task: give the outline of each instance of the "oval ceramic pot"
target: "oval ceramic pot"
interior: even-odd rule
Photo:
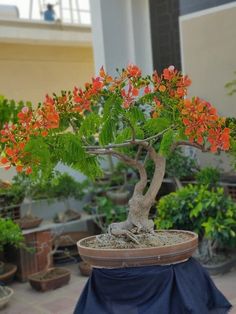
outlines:
[[[68,269],[64,268],[55,268],[61,271],[59,275],[53,278],[44,279],[40,279],[40,276],[44,274],[46,272],[40,272],[29,276],[28,279],[32,288],[33,288],[38,291],[44,291],[53,290],[61,287],[69,283],[70,279],[71,273]],[[53,268],[49,269],[50,270]]]
[[[119,205],[123,205],[127,204],[130,197],[130,191],[128,190],[123,191],[115,190],[109,190],[111,191],[107,191],[106,195],[113,203]]]
[[[6,286],[4,288],[3,286],[4,292],[6,295],[0,297],[0,310],[4,308],[10,300],[10,299],[12,296],[14,292],[12,289]]]
[[[83,261],[80,261],[82,262],[78,262],[80,263],[78,264],[80,272],[82,276],[90,276],[92,269],[91,265]]]
[[[153,265],[161,265],[172,264],[181,262],[185,261],[190,258],[193,254],[198,245],[198,238],[197,234],[189,231],[175,230],[168,230],[167,232],[177,232],[183,233],[189,235],[189,239],[183,242],[174,245],[170,245],[159,247],[142,248],[128,249],[111,249],[91,248],[86,246],[86,242],[95,238],[97,236],[88,237],[77,242],[77,244],[79,253],[82,259],[89,264],[94,267],[101,268],[112,268],[135,267]]]
[[[4,273],[4,265],[5,265],[1,260],[0,262],[0,275]]]
[[[36,218],[28,219],[18,219],[14,221],[22,228],[20,229],[28,229],[35,228],[39,226],[43,220],[43,218],[34,217]]]
[[[203,267],[208,271],[210,275],[213,275],[224,274],[228,272],[234,267],[236,266],[236,255],[229,257],[227,261],[213,265],[202,264]]]
[[[17,270],[17,266],[13,264],[8,263],[4,263],[4,270],[3,272],[0,276],[0,282],[4,282],[2,283],[6,284],[10,283],[13,279]]]

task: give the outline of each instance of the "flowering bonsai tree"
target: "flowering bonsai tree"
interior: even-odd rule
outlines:
[[[114,235],[127,235],[132,237],[132,231],[141,232],[152,232],[154,224],[149,218],[149,210],[154,203],[156,195],[161,185],[165,172],[165,158],[172,150],[181,145],[189,145],[197,148],[204,152],[208,151],[215,153],[221,150],[226,151],[230,149],[230,130],[226,126],[224,118],[219,117],[214,107],[209,103],[197,97],[186,99],[187,89],[191,82],[189,78],[183,75],[172,66],[165,69],[160,76],[156,71],[150,76],[142,76],[141,70],[136,65],[130,65],[118,73],[117,77],[111,77],[101,68],[99,76],[94,78],[82,89],[75,87],[73,91],[62,91],[60,95],[46,96],[44,102],[35,108],[28,106],[21,108],[16,122],[6,121],[1,131],[1,163],[8,167],[15,166],[18,172],[24,171],[29,174],[39,172],[46,173],[51,171],[57,163],[61,162],[79,170],[91,178],[102,175],[98,159],[107,154],[115,157],[138,171],[140,179],[135,186],[133,194],[129,202],[129,212],[126,221],[110,224],[110,232]],[[154,163],[155,167],[152,177],[148,179],[144,162],[149,158]],[[154,144],[158,141],[160,145],[158,150],[154,149]]]

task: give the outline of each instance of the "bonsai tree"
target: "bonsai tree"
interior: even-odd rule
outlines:
[[[94,178],[101,175],[102,171],[99,165],[99,158],[106,155],[115,157],[138,171],[139,179],[135,186],[133,194],[129,201],[129,210],[127,219],[122,222],[111,224],[109,229],[112,235],[126,235],[134,239],[132,232],[145,233],[153,232],[154,224],[149,218],[149,210],[154,203],[156,195],[161,185],[165,172],[165,161],[170,152],[182,145],[189,145],[197,148],[204,152],[216,153],[222,150],[227,152],[230,147],[230,130],[225,124],[225,119],[218,116],[216,109],[208,102],[197,97],[186,99],[187,89],[191,83],[190,79],[179,72],[172,66],[165,68],[160,76],[156,71],[152,75],[143,76],[140,69],[135,65],[130,65],[119,72],[115,78],[109,76],[102,67],[98,76],[92,79],[83,89],[75,87],[72,91],[62,91],[60,95],[46,96],[44,102],[33,109],[29,106],[25,106],[19,111],[17,123],[6,122],[1,131],[1,140],[2,144],[1,161],[6,167],[15,166],[17,171],[29,173],[49,173],[59,161],[79,170],[89,177]],[[149,158],[155,166],[152,177],[148,180],[145,163]],[[158,140],[160,143],[158,151],[153,146]],[[145,158],[140,160],[144,154]]]

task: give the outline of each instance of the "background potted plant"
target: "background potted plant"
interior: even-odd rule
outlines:
[[[33,289],[44,292],[49,290],[53,290],[61,287],[69,283],[71,274],[69,270],[63,267],[51,267],[52,261],[52,257],[57,251],[59,246],[60,240],[62,240],[63,236],[61,236],[59,240],[58,234],[57,236],[56,234],[51,240],[54,245],[54,247],[52,251],[51,249],[47,255],[47,263],[45,268],[44,271],[39,272],[31,275],[28,278],[30,284]],[[48,246],[48,243],[42,243],[41,245],[41,249],[42,249]],[[69,237],[65,236],[65,240]],[[39,252],[36,254],[40,254],[40,250]]]
[[[236,205],[234,201],[224,193],[224,189],[219,187],[209,190],[207,185],[189,185],[162,198],[157,205],[157,215],[155,222],[157,228],[164,229],[180,229],[189,230],[197,232],[200,238],[199,247],[196,256],[207,269],[213,274],[229,271],[231,267],[235,265],[235,256],[231,248],[235,247],[236,243]]]
[[[65,205],[65,212],[58,214],[54,217],[54,221],[57,222],[65,222],[81,218],[81,214],[75,210],[70,207],[70,203],[69,199],[70,197],[74,197],[76,199],[81,199],[84,195],[84,189],[86,188],[87,182],[85,181],[82,183],[78,182],[72,177],[66,173],[60,174],[62,173],[57,173],[53,179],[51,181],[51,186],[49,189],[49,194],[50,196],[58,199],[63,201]]]
[[[4,246],[7,245],[12,245],[16,247],[23,247],[24,245],[24,238],[20,229],[19,226],[10,219],[4,218],[0,218],[0,252],[4,252]],[[7,263],[0,261],[0,281],[6,283],[12,279],[17,269],[15,265]]]
[[[0,216],[3,217],[8,217],[13,219],[14,220],[18,219],[20,216],[20,207],[25,196],[25,188],[24,186],[20,184],[18,176],[14,176],[11,183],[2,183],[0,186]]]
[[[59,95],[47,96],[44,102],[35,109],[25,106],[18,114],[18,119],[17,123],[3,127],[1,131],[3,141],[2,162],[18,167],[19,171],[30,173],[39,170],[45,172],[51,171],[59,161],[76,168],[91,178],[101,175],[101,170],[99,166],[99,156],[114,156],[129,166],[134,167],[139,172],[139,180],[135,185],[133,194],[129,201],[128,217],[125,221],[111,224],[109,228],[110,233],[106,235],[105,248],[103,258],[104,266],[122,267],[125,256],[124,244],[129,250],[129,266],[138,264],[134,257],[140,254],[144,254],[142,262],[139,256],[140,265],[154,264],[154,260],[147,260],[145,254],[151,255],[148,249],[143,250],[144,243],[148,238],[151,252],[160,256],[158,264],[179,261],[191,256],[197,244],[197,237],[191,233],[185,232],[165,232],[169,238],[168,245],[172,239],[176,254],[174,259],[169,256],[162,239],[162,235],[153,232],[154,223],[149,218],[149,213],[164,178],[166,157],[176,148],[182,145],[194,146],[204,152],[209,151],[213,153],[221,150],[226,151],[230,149],[230,129],[225,126],[225,119],[219,117],[214,107],[207,102],[196,97],[189,99],[184,98],[187,93],[187,88],[191,82],[188,77],[183,75],[172,66],[163,70],[161,76],[155,72],[150,76],[142,76],[140,69],[134,65],[130,65],[114,78],[108,75],[102,68],[98,77],[92,79],[92,83],[87,83],[84,89],[76,88],[72,91],[64,91]],[[93,265],[102,266],[97,259],[93,259],[96,249],[93,250],[87,246],[99,246],[98,255],[102,252],[100,242],[96,236],[95,238],[80,241],[79,245],[80,255],[92,253],[88,259]],[[121,246],[119,252],[121,259],[118,263],[113,260],[114,250],[107,249],[117,238]],[[155,170],[149,182],[144,162],[149,158],[155,164]],[[155,142],[159,142],[159,151],[154,148]],[[140,156],[145,156],[143,161]],[[182,255],[187,250],[188,254]]]
[[[4,250],[4,246],[9,244],[17,247],[24,246],[24,238],[22,234],[21,230],[18,225],[11,220],[10,219],[0,218],[0,252],[2,253]],[[5,263],[2,261],[0,261],[0,282],[4,284],[9,283],[12,279],[17,269],[15,265],[9,263]],[[9,301],[13,294],[13,290],[9,287],[0,285],[0,309],[4,307]]]

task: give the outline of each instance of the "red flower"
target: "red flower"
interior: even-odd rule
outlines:
[[[130,64],[131,65],[128,65],[127,69],[127,73],[129,77],[139,78],[141,75],[141,71],[138,66]]]

